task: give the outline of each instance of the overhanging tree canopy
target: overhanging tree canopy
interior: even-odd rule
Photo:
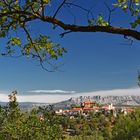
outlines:
[[[60,34],[61,38],[66,34],[73,32],[102,32],[120,35],[122,35],[126,38],[129,37],[140,41],[140,33],[138,27],[140,23],[140,4],[139,0],[111,0],[113,1],[107,0],[102,1],[97,0],[93,1],[89,0],[86,1],[87,5],[83,4],[83,0],[78,1],[70,0],[1,0],[0,5],[0,38],[7,38],[7,45],[1,51],[1,55],[5,56],[9,55],[12,56],[18,53],[18,55],[31,57],[37,59],[40,63],[43,68],[47,70],[44,66],[44,62],[46,62],[52,66],[51,61],[58,58],[58,57],[63,55],[67,51],[58,44],[53,43],[49,38],[49,37],[43,34],[39,35],[40,36],[33,37],[30,31],[29,25],[33,22],[37,20],[48,24],[52,24],[52,28],[60,27],[63,30]],[[113,15],[114,12],[126,13],[127,17],[129,15],[133,17],[132,21],[127,23],[126,27],[119,25],[120,26],[115,25],[112,21]],[[73,19],[67,23],[65,19],[66,14],[63,18],[63,15],[59,16],[59,12],[64,12],[66,9]],[[95,6],[96,8],[99,1],[102,6],[104,11],[106,9],[105,15],[100,13],[94,12]],[[82,14],[82,18],[80,15],[81,24],[77,22],[76,17],[80,16],[79,15],[79,11]],[[24,31],[23,34],[25,36],[24,40],[20,37],[21,36],[17,33],[22,31]]]

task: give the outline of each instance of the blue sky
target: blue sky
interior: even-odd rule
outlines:
[[[121,88],[128,88],[137,86],[137,70],[140,66],[139,63],[140,57],[139,53],[140,49],[139,46],[139,42],[134,42],[133,46],[127,45],[123,37],[105,34],[101,34],[99,33],[95,34],[89,33],[85,34],[77,33],[73,33],[68,35],[62,39],[58,39],[62,46],[67,47],[68,53],[64,55],[61,62],[65,64],[59,68],[63,72],[54,72],[52,73],[44,71],[38,64],[38,63],[26,58],[21,58],[17,59],[13,58],[0,58],[1,67],[0,71],[1,77],[1,90],[11,90],[16,89],[22,91],[37,89],[61,89],[66,90],[87,91],[104,89]]]
[[[88,92],[98,90],[124,89],[130,88],[137,87],[137,71],[140,67],[140,42],[136,41],[131,45],[121,36],[109,34],[101,33],[72,33],[67,35],[63,38],[60,38],[59,34],[61,30],[60,29],[52,30],[52,27],[45,24],[41,24],[40,22],[32,23],[32,32],[33,36],[37,35],[39,32],[44,33],[49,35],[53,41],[59,43],[67,49],[68,53],[64,55],[60,62],[65,64],[59,68],[63,72],[57,71],[52,73],[44,71],[38,64],[38,63],[30,59],[24,58],[20,58],[16,59],[14,58],[10,58],[0,57],[0,65],[1,63],[0,72],[0,91],[7,91],[18,90],[22,94],[31,94],[27,91],[36,90],[56,90],[56,89],[69,91],[73,90],[77,92]],[[121,21],[116,20],[116,24],[122,23],[122,26],[125,21],[121,20]],[[3,45],[5,41],[1,41],[0,45]],[[120,15],[121,18],[125,15]],[[118,13],[114,16],[117,17]],[[62,16],[60,13],[60,17]]]

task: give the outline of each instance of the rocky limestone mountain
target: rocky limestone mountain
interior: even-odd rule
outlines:
[[[71,106],[76,105],[78,106],[85,101],[92,101],[102,105],[111,104],[111,103],[116,106],[140,106],[140,96],[131,95],[119,96],[102,96],[98,95],[100,96],[86,96],[74,97],[68,100],[53,104],[55,108],[71,108]]]

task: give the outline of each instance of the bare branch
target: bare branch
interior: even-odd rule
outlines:
[[[131,37],[124,36],[124,37],[129,43],[129,45],[132,45],[134,41]]]
[[[76,24],[76,17],[72,12],[66,4],[67,7],[66,8],[67,10],[73,18],[73,24]]]
[[[93,16],[94,18],[92,11],[91,12],[92,8],[92,7],[89,9],[87,9],[79,5],[73,3],[67,2],[64,4],[68,6],[68,7],[73,6],[79,8],[84,11],[87,12],[87,19],[90,19],[88,17],[90,13],[93,19]]]
[[[89,10],[79,5],[72,3],[65,2],[67,3],[64,4],[69,5],[71,5],[79,8],[87,12],[89,12]]]
[[[45,16],[44,5],[44,4],[43,0],[41,0],[41,2],[42,14],[43,18]]]
[[[104,3],[107,8],[109,13],[108,20],[109,25],[111,25],[111,18],[112,14],[117,8],[118,7],[114,7],[113,9],[110,8],[106,2],[104,2]]]
[[[66,3],[67,0],[63,0],[63,1],[57,9],[53,16],[53,18],[55,18],[57,14],[65,3]]]
[[[73,31],[66,31],[68,32],[64,32],[60,34],[61,37],[65,37],[63,36],[65,35],[72,32]]]
[[[32,53],[31,54],[36,57],[39,58],[40,66],[45,70],[49,72],[53,72],[49,70],[45,67],[44,67],[42,58],[41,57],[35,45],[34,44],[32,39],[28,31],[24,25],[23,28],[27,36],[27,37],[32,45],[34,49],[37,54],[38,55],[36,55]]]

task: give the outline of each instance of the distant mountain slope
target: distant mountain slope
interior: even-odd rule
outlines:
[[[27,110],[35,107],[42,106],[46,106],[50,104],[46,103],[42,103],[30,102],[29,102],[19,102],[19,105],[22,110]],[[8,104],[8,102],[0,102],[0,106],[7,106]]]
[[[127,95],[123,96],[86,96],[74,97],[68,100],[53,104],[55,108],[69,108],[73,105],[80,105],[82,102],[87,101],[91,101],[96,102],[103,105],[105,104],[109,104],[113,103],[111,104],[116,105],[122,106],[120,105],[126,105],[139,106],[140,104],[140,96],[130,95]]]
[[[106,104],[111,104],[119,106],[126,105],[136,106],[140,106],[140,96],[136,95],[131,95],[115,96],[102,96],[99,95],[95,96],[84,96],[74,97],[64,101],[52,104],[53,105],[55,109],[67,109],[72,108],[70,107],[74,105],[78,105],[78,106],[85,101],[91,101],[96,102],[103,105]],[[19,105],[21,108],[21,109],[25,110],[30,109],[34,107],[41,106],[46,106],[50,104],[44,103],[27,102],[20,102]],[[7,102],[0,102],[1,107],[2,106],[6,106],[7,104]]]

